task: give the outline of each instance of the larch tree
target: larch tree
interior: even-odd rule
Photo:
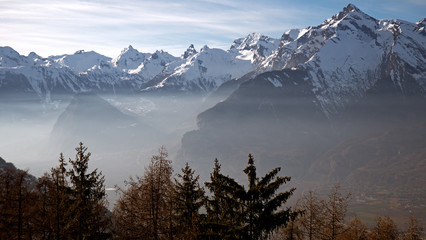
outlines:
[[[422,239],[423,232],[423,228],[421,224],[419,223],[418,219],[412,216],[409,219],[407,231],[403,234],[402,239],[403,240],[418,240]]]
[[[158,152],[158,155],[151,156],[151,163],[145,171],[144,179],[149,196],[149,219],[152,219],[149,223],[151,226],[150,230],[152,239],[157,240],[170,238],[173,233],[173,226],[171,226],[172,211],[171,210],[172,199],[168,197],[173,190],[172,176],[173,170],[171,165],[172,161],[168,159],[168,153],[165,147],[161,147]]]
[[[66,168],[67,164],[64,157],[62,153],[60,153],[59,161],[59,165],[55,168],[51,169],[50,177],[53,184],[53,189],[52,189],[54,197],[53,202],[54,208],[55,222],[54,226],[55,232],[55,239],[65,239],[68,235],[66,226],[67,228],[66,219],[70,219],[70,213],[67,206],[71,204],[70,200],[70,196],[71,190],[68,184],[67,175],[67,170]]]
[[[114,208],[115,224],[115,233],[119,239],[145,239],[154,240],[171,239],[174,237],[173,206],[173,186],[172,177],[173,169],[171,165],[172,161],[168,159],[168,154],[165,147],[161,147],[156,155],[152,156],[150,163],[142,177],[131,178],[126,183],[126,189],[118,189],[121,195]]]
[[[120,195],[120,199],[116,202],[113,213],[115,225],[115,234],[118,239],[138,239],[143,238],[148,239],[149,233],[148,217],[150,213],[148,206],[149,197],[142,178],[138,177],[135,179],[131,177],[128,181],[125,181],[125,189],[117,188]]]
[[[348,225],[347,227],[347,231],[340,235],[338,239],[345,240],[367,240],[368,238],[368,230],[367,228],[358,217],[354,217]]]
[[[376,225],[370,232],[368,238],[372,240],[380,240],[384,239],[389,240],[397,240],[399,236],[398,230],[397,227],[394,222],[389,216],[384,217],[378,216],[377,219]]]
[[[37,222],[36,226],[36,234],[37,238],[41,240],[50,239],[58,239],[54,238],[55,234],[54,196],[53,191],[54,185],[49,176],[46,172],[43,176],[38,179],[37,186],[37,198],[36,203],[34,207],[38,210],[34,217]]]
[[[61,152],[59,159],[59,166],[52,168],[50,173],[46,173],[38,179],[37,188],[37,203],[36,207],[38,210],[35,215],[37,222],[37,235],[39,239],[68,239],[72,237],[67,233],[66,226],[70,227],[70,224],[66,222],[70,214],[69,207],[71,204],[71,192],[68,185],[66,163],[63,155]]]
[[[322,239],[327,239],[334,240],[340,235],[346,231],[345,216],[346,216],[349,199],[352,194],[345,194],[345,195],[341,192],[341,188],[339,184],[336,184],[332,189],[324,206],[324,213],[322,221],[323,222],[322,229]]]
[[[303,212],[299,220],[301,227],[302,231],[308,240],[319,239],[324,217],[324,207],[325,203],[316,193],[311,190],[306,194],[303,195],[298,201],[296,207]]]
[[[8,167],[6,168],[0,169],[0,239],[32,239],[34,232],[33,216],[34,204],[35,180],[25,171],[19,170],[13,167]]]
[[[301,224],[299,220],[299,216],[295,216],[291,218],[291,219],[287,225],[288,226],[283,226],[273,233],[269,240],[301,240],[305,239],[304,234],[302,230]]]

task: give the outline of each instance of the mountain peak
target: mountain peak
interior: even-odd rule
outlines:
[[[207,45],[204,45],[200,50],[200,52],[204,52],[210,49]]]
[[[113,64],[117,67],[119,67],[123,69],[134,69],[138,67],[147,57],[148,54],[141,53],[137,50],[132,47],[132,45],[127,46],[129,47],[124,48],[121,52],[119,56],[112,60]]]
[[[41,58],[39,55],[34,52],[30,52],[27,57],[31,59],[37,59]]]
[[[129,46],[125,48],[122,50],[120,55],[127,54],[125,53],[132,52],[138,52],[137,50],[132,47],[132,45],[129,45]]]
[[[183,59],[186,59],[193,55],[197,53],[197,52],[193,44],[191,44],[187,49],[182,56]]]
[[[0,55],[11,56],[19,56],[19,53],[12,48],[8,46],[4,46],[6,47],[0,47]]]
[[[163,66],[165,66],[166,63],[172,62],[178,59],[167,52],[163,50],[156,50],[148,59],[147,57],[147,61],[150,61],[155,60],[155,62],[160,61]]]
[[[247,36],[243,38],[239,38],[235,40],[234,41],[230,48],[231,50],[234,49],[245,49],[247,50],[251,48],[251,45],[256,45],[259,41],[260,39],[265,38],[266,38],[265,36],[259,33],[253,33],[255,32],[248,34]]]
[[[35,56],[38,57],[40,56],[37,54],[33,51],[29,53],[28,56],[29,57]]]
[[[344,6],[343,10],[334,16],[333,15],[333,19],[338,20],[340,20],[353,13],[360,14],[360,15],[364,15],[366,17],[371,18],[371,17],[363,12],[358,8],[354,5],[350,3],[345,8]]]
[[[0,159],[0,170],[3,169],[7,168],[14,169],[15,169],[15,167],[12,163],[8,162],[6,162],[1,156]]]
[[[231,51],[252,50],[258,49],[261,48],[267,48],[265,49],[275,48],[278,46],[275,42],[279,43],[278,39],[274,39],[264,35],[260,33],[250,33],[250,34],[243,38],[239,38],[235,40],[234,41],[230,48]],[[263,49],[262,51],[261,55],[263,55]],[[272,45],[274,46],[269,46]]]
[[[19,66],[22,62],[23,60],[21,55],[11,47],[6,46],[4,47],[0,47],[0,66],[5,67],[12,67]]]
[[[247,37],[248,38],[256,39],[260,39],[263,35],[260,33],[252,32],[254,33],[250,33]]]
[[[342,10],[344,11],[353,12],[351,11],[356,11],[361,12],[361,10],[354,5],[355,4],[350,3]]]

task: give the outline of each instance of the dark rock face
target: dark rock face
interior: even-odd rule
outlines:
[[[355,139],[403,127],[415,126],[426,121],[425,109],[426,105],[426,53],[423,23],[410,23],[399,20],[379,20],[369,16],[350,3],[339,13],[315,27],[309,27],[303,30],[292,30],[282,36],[279,48],[270,55],[262,65],[265,69],[276,71],[248,74],[252,78],[239,86],[228,86],[228,89],[236,89],[227,99],[199,115],[198,122],[199,129],[188,133],[182,139],[181,159],[210,163],[215,157],[224,158],[224,161],[244,161],[246,153],[251,152],[261,156],[263,164],[283,163],[293,175],[309,178],[315,175],[308,171],[314,162],[335,146],[350,139]],[[331,163],[324,164],[322,159],[323,164],[331,172]],[[225,85],[218,90],[227,89]]]
[[[184,161],[192,161],[201,168],[209,168],[214,158],[218,157],[227,165],[239,166],[244,163],[247,153],[251,152],[261,161],[259,168],[265,170],[277,166],[283,166],[289,174],[298,179],[324,184],[336,181],[367,186],[376,187],[375,182],[391,188],[396,187],[402,189],[409,184],[421,187],[415,179],[421,178],[421,171],[408,171],[414,175],[400,174],[404,185],[395,186],[395,181],[385,181],[398,171],[405,172],[418,166],[424,166],[422,149],[426,146],[424,138],[426,118],[426,101],[425,92],[420,85],[409,76],[402,81],[403,89],[388,77],[379,78],[361,97],[347,98],[343,108],[333,115],[325,114],[314,93],[307,71],[282,70],[262,74],[243,84],[228,98],[198,116],[198,130],[187,133],[183,138],[180,156]],[[413,149],[414,154],[407,154],[398,158],[402,151],[390,151],[395,145],[399,149]],[[382,176],[380,181],[373,177],[375,171]],[[373,146],[365,144],[375,138]],[[390,167],[389,171],[382,169],[383,164]],[[362,177],[366,170],[371,177]],[[413,141],[417,144],[408,144]]]
[[[276,155],[291,156],[287,166],[294,172],[301,172],[307,156],[302,156],[295,147],[303,143],[308,145],[315,149],[328,142],[327,137],[330,134],[320,135],[324,133],[330,133],[331,125],[327,118],[315,102],[315,97],[311,90],[312,86],[303,80],[307,73],[300,71],[278,71],[265,73],[245,83],[226,100],[218,104],[214,107],[202,113],[198,117],[199,130],[187,133],[182,140],[182,148],[181,157],[187,161],[193,159],[200,163],[210,166],[212,161],[216,157],[222,158],[224,162],[231,161],[236,164],[237,159],[244,160],[248,152],[255,152],[262,161],[262,168],[266,168],[276,165],[277,161],[273,159]],[[282,86],[276,88],[271,81]]]
[[[14,163],[7,162],[2,158],[0,156],[0,170],[3,169],[7,168],[16,169],[14,165],[12,164]]]

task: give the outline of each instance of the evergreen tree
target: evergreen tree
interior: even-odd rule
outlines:
[[[183,167],[182,174],[178,174],[179,179],[175,179],[175,203],[176,219],[178,224],[177,228],[179,233],[177,238],[184,240],[193,240],[198,239],[199,226],[201,219],[199,211],[203,204],[204,196],[204,190],[200,187],[198,182],[199,176],[194,176],[194,172],[189,166],[187,162],[184,169]]]
[[[247,239],[252,240],[267,239],[270,234],[280,226],[285,226],[291,218],[299,214],[289,208],[282,209],[282,206],[294,192],[294,188],[284,192],[277,193],[278,189],[284,184],[290,181],[290,177],[276,177],[281,168],[275,168],[259,180],[257,176],[253,157],[250,153],[248,162],[248,166],[244,169],[244,173],[248,176],[248,189],[238,183],[233,179],[219,173],[220,169],[220,165],[215,160],[215,168],[211,178],[212,182],[205,184],[213,193],[213,198],[209,201],[209,205],[207,209],[208,219],[211,220],[223,218],[230,221],[226,223],[225,227],[226,231],[223,239]],[[210,225],[218,228],[221,225]],[[214,234],[211,239],[217,239]]]
[[[244,173],[248,176],[248,189],[243,193],[241,193],[244,210],[243,214],[245,218],[245,225],[244,229],[247,235],[246,239],[253,240],[266,239],[271,232],[281,226],[286,226],[290,219],[299,214],[288,208],[278,210],[289,198],[295,190],[295,188],[277,194],[276,191],[284,184],[290,181],[290,177],[277,177],[278,172],[281,171],[279,167],[274,169],[259,180],[256,174],[256,168],[254,162],[253,156],[249,154],[248,166],[244,169]]]
[[[213,172],[210,175],[210,182],[205,183],[211,194],[211,196],[206,198],[205,204],[206,212],[206,218],[202,227],[202,237],[205,239],[237,239],[240,234],[239,226],[241,225],[242,219],[238,219],[239,215],[239,204],[238,200],[234,198],[234,189],[240,187],[232,178],[222,175],[220,171],[221,167],[217,158],[215,159]]]
[[[106,238],[107,235],[105,227],[109,225],[106,216],[107,211],[105,206],[106,202],[105,196],[104,179],[102,173],[98,173],[96,169],[89,173],[88,165],[91,154],[81,142],[76,149],[76,155],[75,160],[69,160],[72,167],[68,172],[70,179],[73,203],[70,207],[71,212],[69,221],[71,234],[78,240],[89,239],[97,239]]]
[[[287,226],[282,226],[269,237],[269,240],[301,240],[305,239],[304,236],[298,216],[293,215]]]
[[[303,232],[302,232],[300,227],[300,223],[297,218],[299,216],[293,215],[292,215],[291,219],[287,226],[282,229],[284,229],[285,237],[286,240],[299,240],[303,239]]]

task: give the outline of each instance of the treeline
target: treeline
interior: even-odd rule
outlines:
[[[27,172],[11,167],[0,168],[0,240],[43,239],[107,239],[113,236],[113,228],[111,214],[106,207],[104,177],[96,170],[88,173],[88,166],[90,155],[85,146],[81,143],[76,149],[76,155],[74,160],[65,161],[64,156],[60,154],[58,166],[51,169],[50,173],[46,173],[41,177],[36,179]]]
[[[266,239],[275,230],[279,227],[287,224],[290,219],[296,217],[299,213],[288,208],[280,208],[294,192],[294,188],[278,193],[279,188],[290,180],[290,178],[277,176],[281,168],[275,169],[259,179],[257,175],[253,157],[249,155],[248,164],[244,171],[248,178],[248,182],[245,187],[230,177],[222,174],[219,162],[215,160],[214,169],[210,176],[210,181],[205,184],[205,189],[201,187],[198,181],[199,177],[195,175],[193,170],[186,164],[177,178],[173,179],[171,161],[167,159],[167,153],[163,147],[157,156],[153,157],[143,176],[126,182],[127,188],[121,190],[121,196],[114,210],[115,222],[115,234],[120,239],[262,239]]]
[[[377,216],[374,226],[369,228],[357,217],[348,217],[346,216],[351,194],[343,194],[339,185],[335,185],[331,190],[327,198],[321,198],[317,193],[310,191],[302,195],[293,208],[303,213],[296,218],[291,220],[286,226],[281,227],[271,236],[270,240],[281,240],[285,239],[290,240],[364,240],[417,240],[422,239],[423,231],[423,227],[415,217],[410,217],[407,221],[407,227],[399,230],[393,219],[388,216]]]
[[[253,155],[248,156],[248,164],[243,170],[249,180],[243,185],[232,178],[221,173],[221,166],[216,158],[209,182],[201,186],[198,177],[188,164],[176,175],[173,174],[172,163],[165,148],[160,148],[157,155],[152,156],[150,164],[146,167],[143,175],[125,181],[124,187],[117,190],[120,196],[112,212],[108,210],[103,175],[96,169],[90,172],[88,166],[90,155],[86,148],[81,142],[76,149],[75,158],[67,160],[60,154],[58,166],[37,179],[25,172],[11,167],[0,168],[0,239],[47,239],[151,239],[156,240],[171,239],[245,239],[249,240],[284,239],[420,239],[423,229],[415,218],[411,218],[407,230],[400,232],[389,217],[379,217],[375,228],[369,229],[357,218],[345,223],[349,195],[343,195],[337,185],[326,199],[322,199],[312,191],[304,195],[293,208],[284,205],[294,192],[294,187],[282,192],[283,185],[290,181],[290,177],[279,177],[280,168],[276,168],[261,177],[257,176]]]

